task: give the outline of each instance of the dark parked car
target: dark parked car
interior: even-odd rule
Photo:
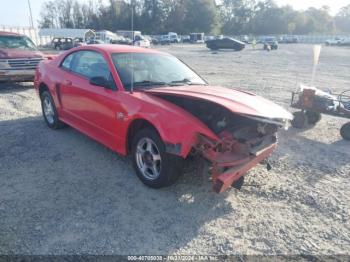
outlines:
[[[277,39],[274,37],[267,37],[269,38],[265,38],[264,43],[264,50],[277,50],[279,46]]]
[[[74,41],[74,45],[73,43],[74,47],[78,47],[86,45],[86,44],[83,38],[75,38]]]
[[[57,37],[59,38],[54,38],[52,41],[52,47],[56,50],[68,50],[74,47],[74,42],[72,38],[61,38]]]
[[[286,36],[282,37],[282,38],[280,42],[283,43],[289,44],[290,43],[299,43],[299,38],[296,36]]]
[[[171,39],[169,35],[162,35],[160,39],[160,44],[163,45],[167,45],[171,44]]]
[[[228,49],[232,49],[236,51],[240,51],[244,49],[245,47],[245,43],[235,39],[227,37],[223,37],[225,38],[209,40],[206,42],[207,48],[212,49],[210,50]]]
[[[184,43],[190,43],[191,41],[190,36],[188,35],[185,35],[181,36],[181,41]]]
[[[127,45],[132,45],[132,40],[128,38],[126,38],[122,36],[118,36],[118,38],[113,40],[111,40],[111,44]]]
[[[158,36],[152,36],[151,38],[151,42],[153,45],[157,45],[160,44],[160,38],[162,37]]]

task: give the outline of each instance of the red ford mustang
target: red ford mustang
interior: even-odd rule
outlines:
[[[267,158],[276,147],[278,129],[286,125],[292,118],[291,114],[276,104],[250,93],[209,85],[195,72],[179,60],[171,55],[154,50],[114,45],[95,45],[76,48],[62,54],[51,60],[42,61],[37,68],[35,79],[35,87],[41,100],[43,115],[48,126],[53,129],[62,128],[66,123],[122,155],[132,154],[134,168],[141,181],[150,187],[159,188],[173,184],[181,173],[181,162],[191,155],[197,155],[210,164],[214,192],[221,192],[231,186],[240,186],[243,182],[243,175],[250,169]]]

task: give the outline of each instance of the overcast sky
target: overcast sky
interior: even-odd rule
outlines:
[[[28,0],[0,0],[1,7],[0,10],[0,25],[23,26],[29,26],[30,24],[28,6]],[[296,9],[306,9],[311,6],[319,8],[324,5],[327,5],[331,8],[332,14],[336,14],[340,8],[349,4],[350,4],[350,0],[274,0],[280,5],[284,5],[288,4],[291,5]],[[33,14],[33,19],[36,26],[38,21],[42,3],[46,0],[30,0]],[[84,0],[79,0],[82,2]]]

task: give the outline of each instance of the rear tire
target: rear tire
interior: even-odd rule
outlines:
[[[156,131],[152,128],[145,128],[138,132],[133,139],[132,144],[132,152],[133,166],[139,179],[146,185],[152,188],[157,188],[155,189],[166,187],[174,184],[181,174],[182,172],[182,165],[183,159],[178,156],[170,154],[165,151],[165,145]]]
[[[314,125],[320,121],[322,117],[320,113],[309,111],[307,111],[306,114],[307,120],[309,124]]]
[[[341,131],[340,129],[340,133],[344,140],[350,141],[350,122],[342,126]]]
[[[293,113],[294,117],[291,123],[294,128],[296,128],[301,129],[305,127],[307,123],[307,118],[305,113],[300,111],[298,112]]]
[[[42,109],[42,113],[45,121],[48,127],[52,129],[60,129],[65,127],[65,124],[61,121],[59,120],[57,111],[52,97],[49,91],[44,91],[40,96]]]

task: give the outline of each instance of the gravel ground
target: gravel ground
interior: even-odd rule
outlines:
[[[232,189],[220,195],[213,193],[208,178],[196,174],[194,165],[189,164],[183,177],[172,187],[160,190],[153,190],[146,187],[139,181],[133,171],[129,159],[121,157],[71,128],[55,131],[49,130],[42,119],[39,103],[31,84],[0,85],[0,254],[192,254],[282,254],[286,255],[303,254],[350,254],[350,161],[350,143],[342,140],[339,134],[340,126],[345,123],[344,119],[325,117],[316,127],[305,130],[291,129],[280,133],[280,146],[271,159],[274,169],[268,173],[262,165],[253,169],[247,177],[245,186],[239,191]],[[260,94],[288,108],[291,92],[296,89],[297,82],[309,83],[312,67],[312,45],[281,45],[279,50],[275,52],[248,49],[242,52],[225,51],[212,53],[199,45],[159,47],[181,58],[213,84],[235,87]],[[319,87],[340,92],[350,87],[350,48],[325,47],[322,51],[316,83]]]

